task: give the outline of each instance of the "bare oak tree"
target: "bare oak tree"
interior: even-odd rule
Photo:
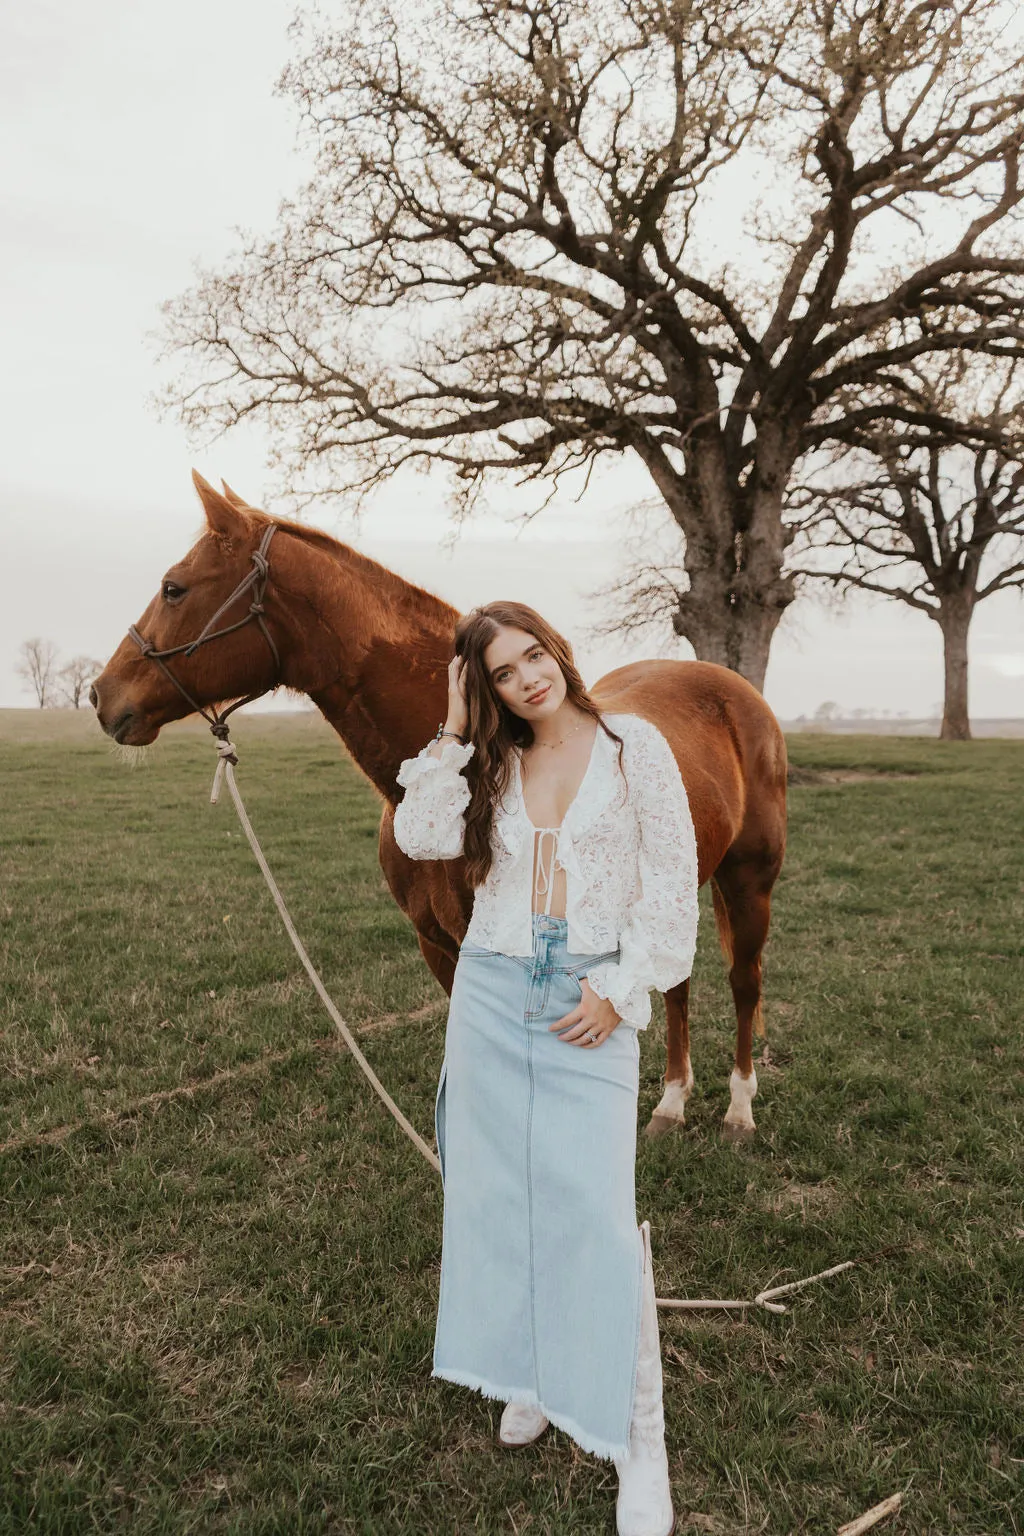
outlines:
[[[60,669],[58,680],[61,696],[66,703],[76,709],[80,708],[83,695],[87,684],[103,670],[103,662],[84,655],[78,655],[73,658]]]
[[[19,658],[15,665],[15,672],[24,680],[26,687],[34,691],[39,708],[51,707],[54,702],[58,649],[51,640],[35,637],[22,643],[19,649]]]
[[[231,270],[209,274],[167,309],[169,348],[186,359],[170,398],[190,425],[221,430],[255,416],[276,432],[277,456],[295,485],[366,492],[409,463],[448,465],[461,516],[495,475],[554,486],[565,473],[627,451],[642,462],[680,532],[685,570],[670,619],[703,658],[727,664],[762,686],[772,635],[793,594],[783,509],[794,466],[806,453],[840,439],[852,424],[913,419],[915,408],[885,386],[916,359],[957,349],[1011,351],[1021,346],[1024,278],[1020,231],[1024,75],[1009,0],[437,0],[429,7],[349,0],[332,26],[297,24],[297,58],[282,78],[316,136],[315,174],[267,240],[252,240]]]
[[[869,426],[850,433],[850,452],[790,492],[800,530],[798,543],[807,561],[800,573],[840,589],[860,589],[899,601],[929,616],[942,630],[944,665],[943,739],[969,740],[968,632],[977,604],[997,592],[1024,587],[1024,401],[1015,364],[984,373],[977,368],[948,365],[938,377],[904,378],[901,388],[918,409],[914,423]],[[972,405],[956,425],[957,406]]]

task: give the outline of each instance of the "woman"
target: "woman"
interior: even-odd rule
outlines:
[[[660,1359],[648,1222],[637,1232],[634,1177],[640,1030],[650,1021],[650,987],[664,991],[690,976],[697,923],[697,859],[687,798],[671,748],[652,723],[628,714],[602,715],[575,668],[570,647],[531,607],[495,601],[460,619],[449,674],[449,711],[434,740],[399,768],[404,793],[393,818],[396,842],[412,859],[463,859],[475,902],[455,971],[435,1120],[444,1184],[444,1233],[433,1373],[505,1401],[499,1437],[504,1446],[525,1446],[553,1422],[587,1451],[615,1460],[619,1476],[616,1525],[621,1536],[668,1536],[675,1526],[664,1441]]]

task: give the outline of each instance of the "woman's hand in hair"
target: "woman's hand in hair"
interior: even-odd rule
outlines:
[[[445,729],[453,731],[460,735],[465,736],[468,724],[468,707],[466,697],[466,687],[464,658],[456,654],[448,665],[448,709]]]
[[[468,728],[468,708],[465,696],[464,659],[459,656],[454,656],[448,666],[448,708],[443,730],[465,739]],[[440,759],[448,739],[444,737],[430,742],[426,748],[427,754]]]
[[[601,1045],[622,1021],[612,1003],[593,992],[585,977],[578,978],[583,996],[577,1007],[550,1026],[550,1031],[559,1032],[559,1038],[567,1043],[585,1048],[592,1049]]]

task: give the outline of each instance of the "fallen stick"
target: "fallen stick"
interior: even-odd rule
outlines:
[[[806,1278],[762,1291],[752,1300],[716,1300],[706,1299],[682,1300],[657,1298],[657,1306],[664,1309],[679,1310],[743,1310],[759,1307],[777,1314],[785,1313],[788,1309],[774,1298],[795,1292],[811,1284],[828,1278],[854,1267],[854,1261],[845,1261],[824,1271]]]
[[[810,1284],[833,1276],[850,1268],[854,1267],[854,1261],[845,1261],[824,1271],[809,1277],[763,1291],[755,1299],[755,1304],[764,1305],[770,1299],[797,1291]]]
[[[673,1299],[657,1298],[657,1307],[674,1310],[746,1310],[758,1304],[754,1301],[740,1300],[685,1299]],[[768,1303],[767,1310],[783,1313],[787,1310],[785,1306]]]
[[[838,1529],[837,1536],[860,1536],[886,1518],[900,1509],[902,1501],[902,1493],[898,1492],[870,1509],[852,1521],[845,1524]]]

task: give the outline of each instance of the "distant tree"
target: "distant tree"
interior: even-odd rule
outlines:
[[[1021,335],[1024,295],[1018,164],[1024,126],[1024,76],[1011,0],[504,0],[439,0],[427,7],[394,0],[349,0],[296,23],[297,57],[282,79],[313,132],[315,171],[269,238],[252,240],[235,263],[167,307],[168,346],[187,362],[169,397],[187,425],[216,431],[253,418],[268,426],[287,474],[316,493],[367,492],[406,465],[446,465],[461,515],[495,476],[554,488],[566,473],[626,453],[642,463],[677,530],[684,580],[660,588],[664,619],[705,659],[728,665],[762,687],[772,636],[796,589],[786,567],[785,491],[802,456],[875,421],[914,420],[917,410],[886,383],[925,354],[999,349]]]
[[[103,662],[87,656],[78,655],[62,667],[58,675],[58,684],[62,699],[73,708],[79,709],[86,685],[103,670]]]
[[[819,721],[826,722],[831,721],[841,716],[841,708],[835,701],[825,701],[819,705],[814,714],[814,719]]]
[[[39,708],[51,707],[55,700],[55,688],[57,669],[58,648],[51,640],[35,637],[22,643],[14,670],[24,681],[26,687],[34,691]]]
[[[997,592],[1024,588],[1024,384],[1014,358],[995,373],[953,362],[939,374],[916,375],[905,392],[912,395],[919,419],[911,424],[870,424],[850,435],[851,453],[821,476],[798,485],[792,494],[806,552],[817,552],[818,560],[804,566],[804,574],[839,588],[864,590],[906,604],[930,617],[941,629],[944,660],[944,696],[940,734],[943,739],[969,739],[968,634],[976,605]]]

